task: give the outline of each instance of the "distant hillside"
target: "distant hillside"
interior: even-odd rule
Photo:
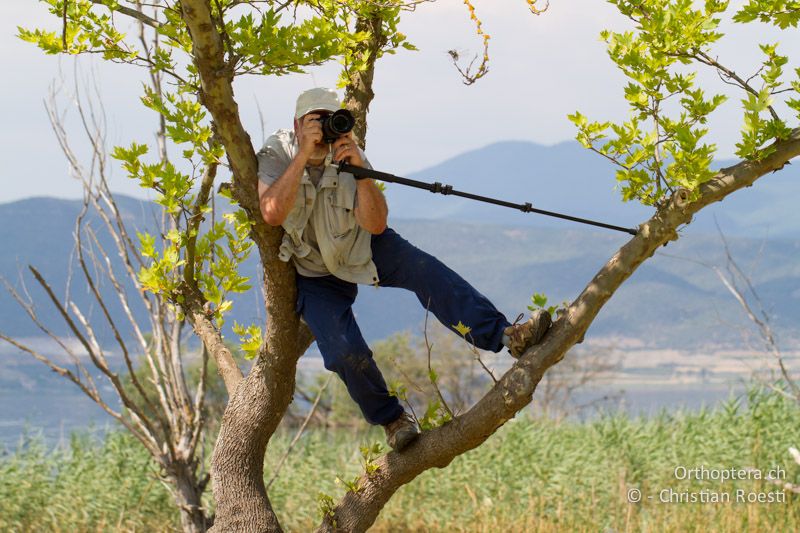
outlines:
[[[473,283],[512,319],[526,307],[533,292],[546,292],[554,302],[575,298],[591,277],[624,241],[626,236],[596,231],[481,225],[447,221],[392,221],[392,226],[413,243],[439,257]],[[641,339],[648,345],[681,347],[740,342],[738,334],[728,323],[742,323],[740,312],[711,271],[691,262],[658,255],[634,274],[597,318],[590,331],[591,336],[616,336]],[[731,239],[731,247],[744,266],[752,269],[755,286],[772,312],[779,330],[787,336],[797,335],[795,327],[800,318],[800,240],[751,240]],[[13,280],[17,265],[35,264],[52,284],[59,298],[64,293],[71,238],[70,222],[78,206],[67,202],[55,209],[52,200],[42,200],[42,209],[65,219],[1,259],[2,275]],[[425,316],[414,295],[401,290],[361,286],[355,310],[366,339],[378,339],[405,328],[418,331]],[[724,262],[717,237],[689,235],[659,252],[720,265]],[[0,295],[0,320],[3,332],[24,336],[42,335],[4,291]],[[263,310],[257,288],[238,296],[226,332],[234,319],[240,322],[263,322]],[[61,336],[68,331],[26,271],[25,280],[45,321]],[[110,334],[76,273],[72,289],[73,297],[93,315],[101,334]],[[28,208],[12,219],[4,218],[5,206],[0,206],[0,218],[5,231],[13,232],[14,225],[25,226],[28,217],[38,218],[37,200],[28,200]],[[254,257],[243,265],[243,271],[255,277],[257,266]]]
[[[494,301],[511,320],[525,308],[533,292],[546,292],[554,302],[574,298],[598,269],[628,237],[623,234],[581,226],[391,184],[388,194],[391,208],[390,223],[410,241],[444,260]],[[648,216],[648,209],[632,204],[621,204],[611,189],[610,172],[600,160],[571,142],[548,148],[527,143],[499,143],[455,158],[412,177],[444,181],[463,189],[518,201],[529,200],[539,207],[593,217],[625,226],[634,226]],[[741,314],[711,271],[695,263],[659,255],[638,271],[597,318],[588,335],[636,338],[654,346],[693,346],[740,342],[739,334],[729,323],[741,323]],[[732,251],[753,274],[753,279],[785,339],[798,336],[795,328],[800,316],[800,216],[792,204],[800,182],[794,168],[770,177],[715,209],[719,222],[731,238]],[[29,262],[41,270],[60,298],[64,295],[73,240],[72,233],[80,202],[45,198],[34,198],[0,205],[0,239],[7,253],[0,255],[0,273],[18,287],[17,271],[22,268],[29,289],[45,321],[61,336],[68,330],[25,268]],[[424,315],[413,295],[397,290],[362,287],[355,309],[366,339],[374,340],[408,328],[418,331]],[[723,265],[720,241],[710,230],[714,220],[707,217],[691,225],[679,241],[658,252]],[[0,328],[6,333],[29,337],[42,335],[4,290],[0,292]],[[152,228],[159,216],[155,205],[126,197],[117,198],[129,229]],[[263,308],[256,282],[252,291],[238,297],[225,333],[233,322],[263,322]],[[99,321],[101,317],[75,272],[71,295]],[[243,266],[243,273],[258,278],[255,256]],[[114,247],[101,233],[101,241],[109,251]],[[91,226],[100,229],[102,221],[90,217]],[[109,335],[108,327],[100,326],[99,334]],[[411,220],[407,218],[427,216],[428,220]],[[735,237],[747,233],[751,238]]]
[[[494,301],[511,319],[527,305],[532,292],[545,292],[554,303],[573,299],[626,239],[624,235],[598,231],[489,226],[448,222],[399,221],[394,225],[418,245],[443,259]],[[743,324],[741,312],[710,270],[691,261],[701,260],[713,265],[724,265],[723,249],[716,236],[686,235],[683,239],[664,248],[632,276],[601,312],[590,329],[589,337],[635,337],[650,346],[695,347],[742,342],[734,324]],[[731,251],[752,274],[754,284],[786,340],[800,336],[796,327],[800,317],[800,240],[764,240],[730,239]],[[364,289],[363,317],[374,317],[377,308],[385,312],[379,301],[379,291]],[[407,313],[407,307],[396,306],[397,313]],[[424,315],[416,310],[418,324]],[[388,333],[391,328],[385,326],[380,329]]]

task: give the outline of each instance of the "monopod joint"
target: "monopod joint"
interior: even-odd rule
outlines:
[[[450,185],[443,184],[439,182],[435,182],[432,184],[431,193],[439,193],[445,195],[452,194],[452,186]]]

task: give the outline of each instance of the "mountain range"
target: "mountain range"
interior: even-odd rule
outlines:
[[[715,224],[727,234],[732,253],[752,275],[754,285],[784,338],[797,338],[795,325],[800,317],[800,213],[792,204],[800,195],[800,172],[790,166],[710,209],[682,231],[682,239],[667,246],[635,273],[595,320],[589,336],[628,338],[659,346],[693,346],[738,342],[741,311],[707,265],[724,266],[724,251]],[[511,320],[527,307],[534,292],[546,293],[553,303],[574,298],[628,236],[624,234],[530,214],[450,196],[444,197],[390,183],[386,193],[390,208],[390,225],[413,243],[445,261],[491,299]],[[517,202],[530,200],[534,206],[633,228],[648,217],[652,208],[620,202],[614,189],[613,169],[574,142],[547,147],[529,143],[509,142],[490,145],[409,175],[413,179],[446,182],[461,190]],[[70,271],[74,224],[80,201],[37,197],[0,205],[0,239],[6,251],[0,258],[0,274],[19,289],[21,273],[43,319],[59,336],[68,334],[65,325],[24,267],[32,263],[48,279],[59,298],[63,297]],[[425,315],[414,295],[397,290],[362,286],[355,310],[366,339],[375,340],[405,328],[418,332]],[[35,337],[42,334],[4,290],[0,295],[0,331],[20,337]],[[158,205],[125,196],[116,197],[129,230],[152,230],[159,217]],[[233,321],[263,323],[261,297],[255,282],[252,290],[237,297],[225,330],[229,338],[236,338],[228,329]],[[72,296],[97,320],[102,316],[91,301],[73,262]],[[259,279],[255,255],[242,265],[243,273]],[[114,247],[100,231],[100,242],[110,251]],[[102,223],[90,215],[89,222],[96,230]]]
[[[653,209],[634,202],[623,203],[615,186],[615,168],[610,162],[572,142],[544,146],[528,142],[501,142],[465,153],[429,168],[408,174],[408,178],[429,182],[439,181],[464,191],[518,203],[530,202],[536,208],[597,220],[624,227],[635,227],[652,214]],[[798,238],[800,234],[800,212],[795,205],[800,195],[800,163],[760,179],[753,188],[733,194],[722,203],[707,207],[685,230],[685,234],[716,233],[716,222],[722,227],[727,235],[755,238]],[[444,197],[416,189],[389,184],[386,193],[392,212],[406,219],[454,220],[517,226],[575,228],[574,223],[499,207],[452,196]],[[737,163],[732,160],[715,161],[711,168],[724,168]],[[392,169],[383,169],[373,160],[376,169],[392,173]]]
[[[710,267],[725,267],[725,253],[716,225],[726,233],[731,254],[748,274],[784,348],[800,346],[800,212],[794,204],[800,196],[800,173],[792,165],[707,210],[681,232],[681,239],[662,249],[634,273],[600,313],[587,334],[584,347],[592,348],[596,343],[629,350],[635,365],[646,367],[650,361],[637,361],[666,348],[681,348],[692,355],[744,346],[743,333],[754,330]],[[390,184],[385,192],[390,206],[390,225],[414,244],[442,259],[492,300],[511,321],[528,306],[532,293],[546,293],[553,303],[575,298],[595,273],[629,237],[624,234]],[[632,228],[650,216],[652,209],[633,203],[621,203],[614,188],[613,168],[573,142],[547,147],[529,143],[509,142],[487,146],[406,176],[414,179],[447,183],[460,190],[619,225]],[[85,285],[74,259],[73,225],[81,207],[80,201],[38,197],[0,204],[0,274],[26,298],[34,303],[42,321],[59,336],[70,336],[63,320],[26,268],[30,263],[42,273],[62,302],[70,279],[70,294],[96,327],[100,341],[109,351],[109,359],[118,362],[111,333]],[[74,387],[10,345],[0,342],[0,445],[14,446],[27,423],[44,428],[47,439],[54,443],[70,429],[109,419]],[[362,286],[354,309],[365,338],[372,342],[404,329],[420,335],[425,313],[413,294],[400,290]],[[0,290],[0,330],[54,356],[52,345],[43,341],[43,334],[5,290]],[[263,324],[263,299],[255,281],[251,290],[234,298],[234,306],[222,332],[233,342],[232,322]],[[116,197],[128,230],[153,231],[161,214],[156,204],[120,195]],[[88,219],[106,250],[115,249],[97,217],[91,214]],[[260,273],[255,256],[242,265],[241,272],[257,280]],[[685,391],[672,391],[663,405],[673,405],[686,395]],[[110,308],[119,325],[125,323],[118,306]],[[319,357],[312,348],[303,360]],[[108,283],[100,283],[100,290],[109,295]],[[134,314],[143,319],[143,310],[134,306]],[[112,264],[120,261],[112,252]],[[231,207],[217,204],[222,211]]]

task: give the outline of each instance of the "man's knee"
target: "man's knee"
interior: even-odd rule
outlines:
[[[334,350],[328,350],[323,353],[324,365],[327,370],[335,372],[341,375],[353,373],[363,374],[369,370],[372,364],[372,352],[365,346],[352,345],[344,349]]]
[[[387,286],[396,286],[416,291],[430,288],[446,281],[450,274],[449,269],[436,257],[406,242],[402,245],[386,253],[380,258],[373,258],[378,268],[379,275]]]

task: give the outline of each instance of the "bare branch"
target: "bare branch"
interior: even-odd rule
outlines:
[[[758,96],[759,92],[754,89],[747,81],[743,79],[732,70],[724,66],[704,52],[696,49],[692,54],[685,54],[689,57],[693,58],[703,64],[716,68],[720,75],[730,80],[734,80],[738,86],[753,95]],[[781,120],[771,104],[768,108],[770,113],[774,120]]]
[[[769,318],[753,285],[748,276],[744,274],[732,256],[728,242],[718,224],[717,227],[724,246],[728,268],[731,273],[731,280],[723,275],[719,268],[714,266],[713,270],[725,287],[737,301],[745,312],[752,323],[755,324],[765,345],[765,349],[773,356],[778,364],[783,378],[794,394],[795,399],[800,401],[800,387],[788,372],[780,349],[777,344],[773,330],[769,322]],[[738,278],[744,282],[760,309],[761,318],[758,317],[745,296],[736,285],[735,280]]]
[[[127,297],[127,293],[118,280],[113,269],[109,256],[102,246],[94,231],[88,225],[85,230],[92,240],[94,245],[99,251],[105,263],[103,271],[104,276],[111,282],[115,292],[117,294],[120,304],[129,323],[133,329],[143,354],[148,351],[148,346],[142,331],[134,317]]]
[[[42,287],[67,324],[69,328],[86,350],[95,366],[102,371],[112,384],[119,395],[123,404],[129,411],[133,419],[143,427],[148,432],[152,441],[154,432],[149,420],[144,416],[140,416],[141,412],[135,404],[128,396],[123,387],[118,377],[108,366],[102,353],[95,352],[94,347],[94,343],[86,339],[62,305],[55,296],[49,285],[35,268],[29,265],[29,269],[33,274],[37,281]],[[79,320],[83,318],[80,314]],[[73,310],[78,308],[74,306]]]
[[[106,412],[126,427],[129,432],[143,444],[148,451],[156,457],[160,453],[158,445],[151,434],[142,431],[133,425],[120,413],[112,409],[102,398],[97,389],[88,387],[84,384],[72,373],[68,370],[58,366],[45,356],[5,335],[0,332],[0,338],[31,355],[36,359],[48,366],[50,369],[68,379],[78,386],[81,390],[85,394],[94,401]]]
[[[17,302],[26,312],[35,325],[58,345],[68,356],[75,366],[77,373],[82,375],[84,380],[88,383],[89,387],[96,390],[93,379],[79,359],[76,353],[65,343],[41,322],[35,311],[33,303],[28,295],[29,301],[25,302],[17,292],[4,277],[0,277],[2,280],[7,290]]]
[[[88,200],[84,198],[83,208],[76,220],[75,242],[78,253],[78,260],[86,283],[102,311],[103,315],[112,331],[115,339],[121,349],[123,358],[134,386],[136,390],[150,408],[154,409],[153,404],[142,386],[139,382],[134,371],[129,351],[115,323],[107,306],[86,266],[84,258],[81,234],[82,234],[81,226],[88,207]],[[82,320],[82,325],[89,335],[91,340],[94,344],[99,357],[103,357],[103,353],[94,337],[93,330],[88,321]],[[73,310],[79,318],[83,319],[76,306],[72,304]]]
[[[181,334],[184,324],[183,320],[178,320],[174,312],[172,312],[171,323],[171,342],[169,350],[172,376],[174,384],[174,394],[178,403],[178,409],[176,413],[182,415],[182,419],[187,422],[191,420],[192,416],[191,410],[192,406],[187,384],[186,383],[182,365],[182,357]]]
[[[80,388],[86,395],[96,401],[100,400],[99,392],[93,382],[88,385],[81,380],[79,376],[68,370],[56,364],[49,358],[27,346],[0,332],[0,339],[4,340],[10,344],[34,357],[37,360],[47,365],[50,369],[63,377],[67,378]]]
[[[80,88],[76,85],[76,104],[84,130],[91,143],[92,149],[92,170],[96,160],[100,179],[95,181],[93,173],[87,176],[70,146],[63,124],[63,117],[58,114],[55,99],[55,91],[51,89],[50,98],[46,105],[51,124],[64,153],[70,162],[74,174],[83,184],[85,193],[84,204],[76,224],[76,248],[82,261],[82,247],[80,243],[81,223],[87,208],[86,199],[90,200],[96,211],[100,216],[114,240],[129,276],[149,313],[152,329],[156,339],[160,339],[164,337],[158,317],[160,312],[154,308],[139,283],[138,277],[129,259],[132,254],[143,265],[141,258],[129,238],[115,201],[108,188],[105,172],[106,153],[102,141],[104,134],[99,125],[90,102],[91,113],[88,118],[84,110],[80,96]],[[166,369],[163,359],[160,369],[152,358],[151,350],[129,308],[125,292],[116,279],[108,257],[91,228],[87,227],[87,231],[106,261],[107,268],[100,267],[111,280],[127,316],[136,334],[139,344],[151,370],[152,382],[158,393],[163,412],[171,419],[171,425],[177,421],[171,417],[173,402],[172,388],[163,380],[167,377],[161,369]],[[132,363],[125,350],[125,362],[137,390],[154,413],[158,413],[143,390],[132,368]],[[116,225],[112,224],[111,220],[99,202],[98,197],[102,197],[114,215]],[[159,415],[158,420],[167,436],[168,434],[167,423]],[[84,273],[88,275],[84,264]],[[156,353],[161,353],[157,347]],[[98,266],[96,259],[93,263]]]
[[[138,21],[143,24],[158,30],[162,25],[162,23],[138,10],[127,7],[117,4],[112,8],[109,7],[108,3],[101,0],[89,0],[96,5],[101,5],[128,17],[130,17]]]
[[[475,23],[477,35],[482,38],[483,51],[480,63],[476,71],[472,70],[474,63],[478,58],[477,54],[472,60],[469,65],[462,69],[458,63],[460,56],[459,52],[454,49],[447,51],[455,67],[463,79],[464,85],[471,85],[488,73],[488,64],[489,58],[488,49],[490,36],[483,31],[482,26],[482,21],[476,16],[474,7],[471,0],[463,0],[470,14],[471,20]]]
[[[203,344],[201,348],[202,360],[201,371],[194,399],[194,412],[195,418],[192,423],[193,431],[190,440],[190,450],[192,455],[194,454],[198,444],[203,434],[204,424],[205,419],[203,413],[205,406],[207,381],[208,359],[208,351]]]
[[[436,393],[443,406],[451,418],[455,416],[443,396],[438,386],[437,381],[434,377],[434,372],[431,365],[432,344],[429,342],[428,333],[428,323],[430,302],[429,300],[426,309],[423,332],[424,332],[424,340],[427,352],[427,359],[428,377],[433,386]]]

